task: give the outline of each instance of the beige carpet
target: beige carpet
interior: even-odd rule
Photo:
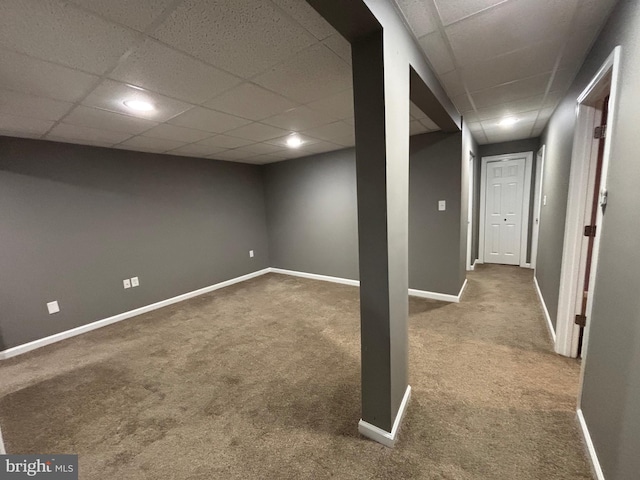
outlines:
[[[393,451],[359,436],[359,331],[358,288],[271,274],[178,304],[0,363],[0,422],[8,453],[79,453],[81,479],[286,479],[315,478],[374,479],[590,479],[575,419],[579,363],[553,354],[532,282],[531,271],[513,267],[481,266],[472,274],[461,304],[450,304],[412,298],[410,302],[410,381],[414,392],[397,447]]]

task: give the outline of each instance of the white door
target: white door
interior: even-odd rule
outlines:
[[[485,241],[484,263],[520,265],[521,230],[523,217],[522,213],[525,171],[525,158],[502,161],[488,162],[486,172]]]

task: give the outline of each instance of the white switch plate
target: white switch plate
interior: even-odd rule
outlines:
[[[57,301],[53,301],[48,303],[47,302],[48,313],[50,314],[54,314],[59,312],[60,310],[59,305]]]
[[[547,197],[545,194],[543,197],[543,205],[546,206],[547,202]]]
[[[137,277],[132,277],[131,280],[131,285],[132,287],[136,287],[139,286],[139,278]]]
[[[252,259],[254,256],[254,251],[252,250],[249,251],[249,255]]]
[[[438,203],[438,210],[441,211],[445,211],[446,209],[446,201],[444,200],[440,200]]]
[[[131,283],[130,279],[124,279],[123,281],[123,285],[125,289],[127,289],[131,288]]]

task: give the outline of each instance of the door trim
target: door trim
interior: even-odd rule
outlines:
[[[473,223],[473,208],[474,180],[475,170],[474,166],[475,160],[475,154],[470,151],[469,153],[468,186],[468,191],[467,233],[467,252],[466,271],[474,271],[474,262],[472,262]]]
[[[525,158],[525,170],[523,200],[522,209],[523,209],[521,230],[520,249],[520,267],[529,267],[526,261],[530,216],[530,201],[533,152],[520,152],[516,153],[481,157],[480,204],[479,228],[480,226],[478,255],[480,263],[484,263],[485,231],[486,187],[486,171],[488,162],[503,161],[522,158]]]
[[[534,182],[534,189],[535,187],[534,198],[532,228],[531,256],[530,260],[531,268],[535,270],[536,266],[540,226],[540,218],[543,196],[543,183],[546,145],[542,145],[542,146],[537,153],[536,160],[536,174]],[[538,219],[538,224],[534,223],[536,218]]]
[[[599,70],[577,99],[576,112],[577,116],[572,153],[565,229],[558,302],[556,353],[569,357],[577,357],[579,328],[574,322],[576,299],[580,281],[581,257],[583,237],[584,215],[588,203],[587,194],[590,164],[597,151],[594,147],[593,128],[599,120],[597,116],[597,107],[593,104],[609,89],[609,109],[607,118],[608,130],[605,140],[601,180],[601,187],[606,189],[608,167],[610,159],[611,139],[618,106],[621,46],[616,46]],[[583,359],[582,365],[583,373],[586,360],[593,302],[599,253],[600,238],[605,227],[602,215],[602,209],[598,208],[598,230],[594,244],[590,280],[591,290],[587,304],[586,313],[588,320],[584,331],[582,355]],[[580,388],[582,388],[582,372]]]

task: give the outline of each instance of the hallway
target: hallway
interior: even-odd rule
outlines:
[[[410,382],[414,392],[398,444],[392,451],[357,435],[360,408],[358,288],[274,274],[270,274],[122,322],[0,363],[0,421],[8,453],[79,453],[81,479],[240,478],[452,479],[458,480],[591,479],[575,420],[579,363],[553,354],[533,285],[531,271],[514,267],[481,265],[468,275],[468,285],[460,305],[410,298]]]

